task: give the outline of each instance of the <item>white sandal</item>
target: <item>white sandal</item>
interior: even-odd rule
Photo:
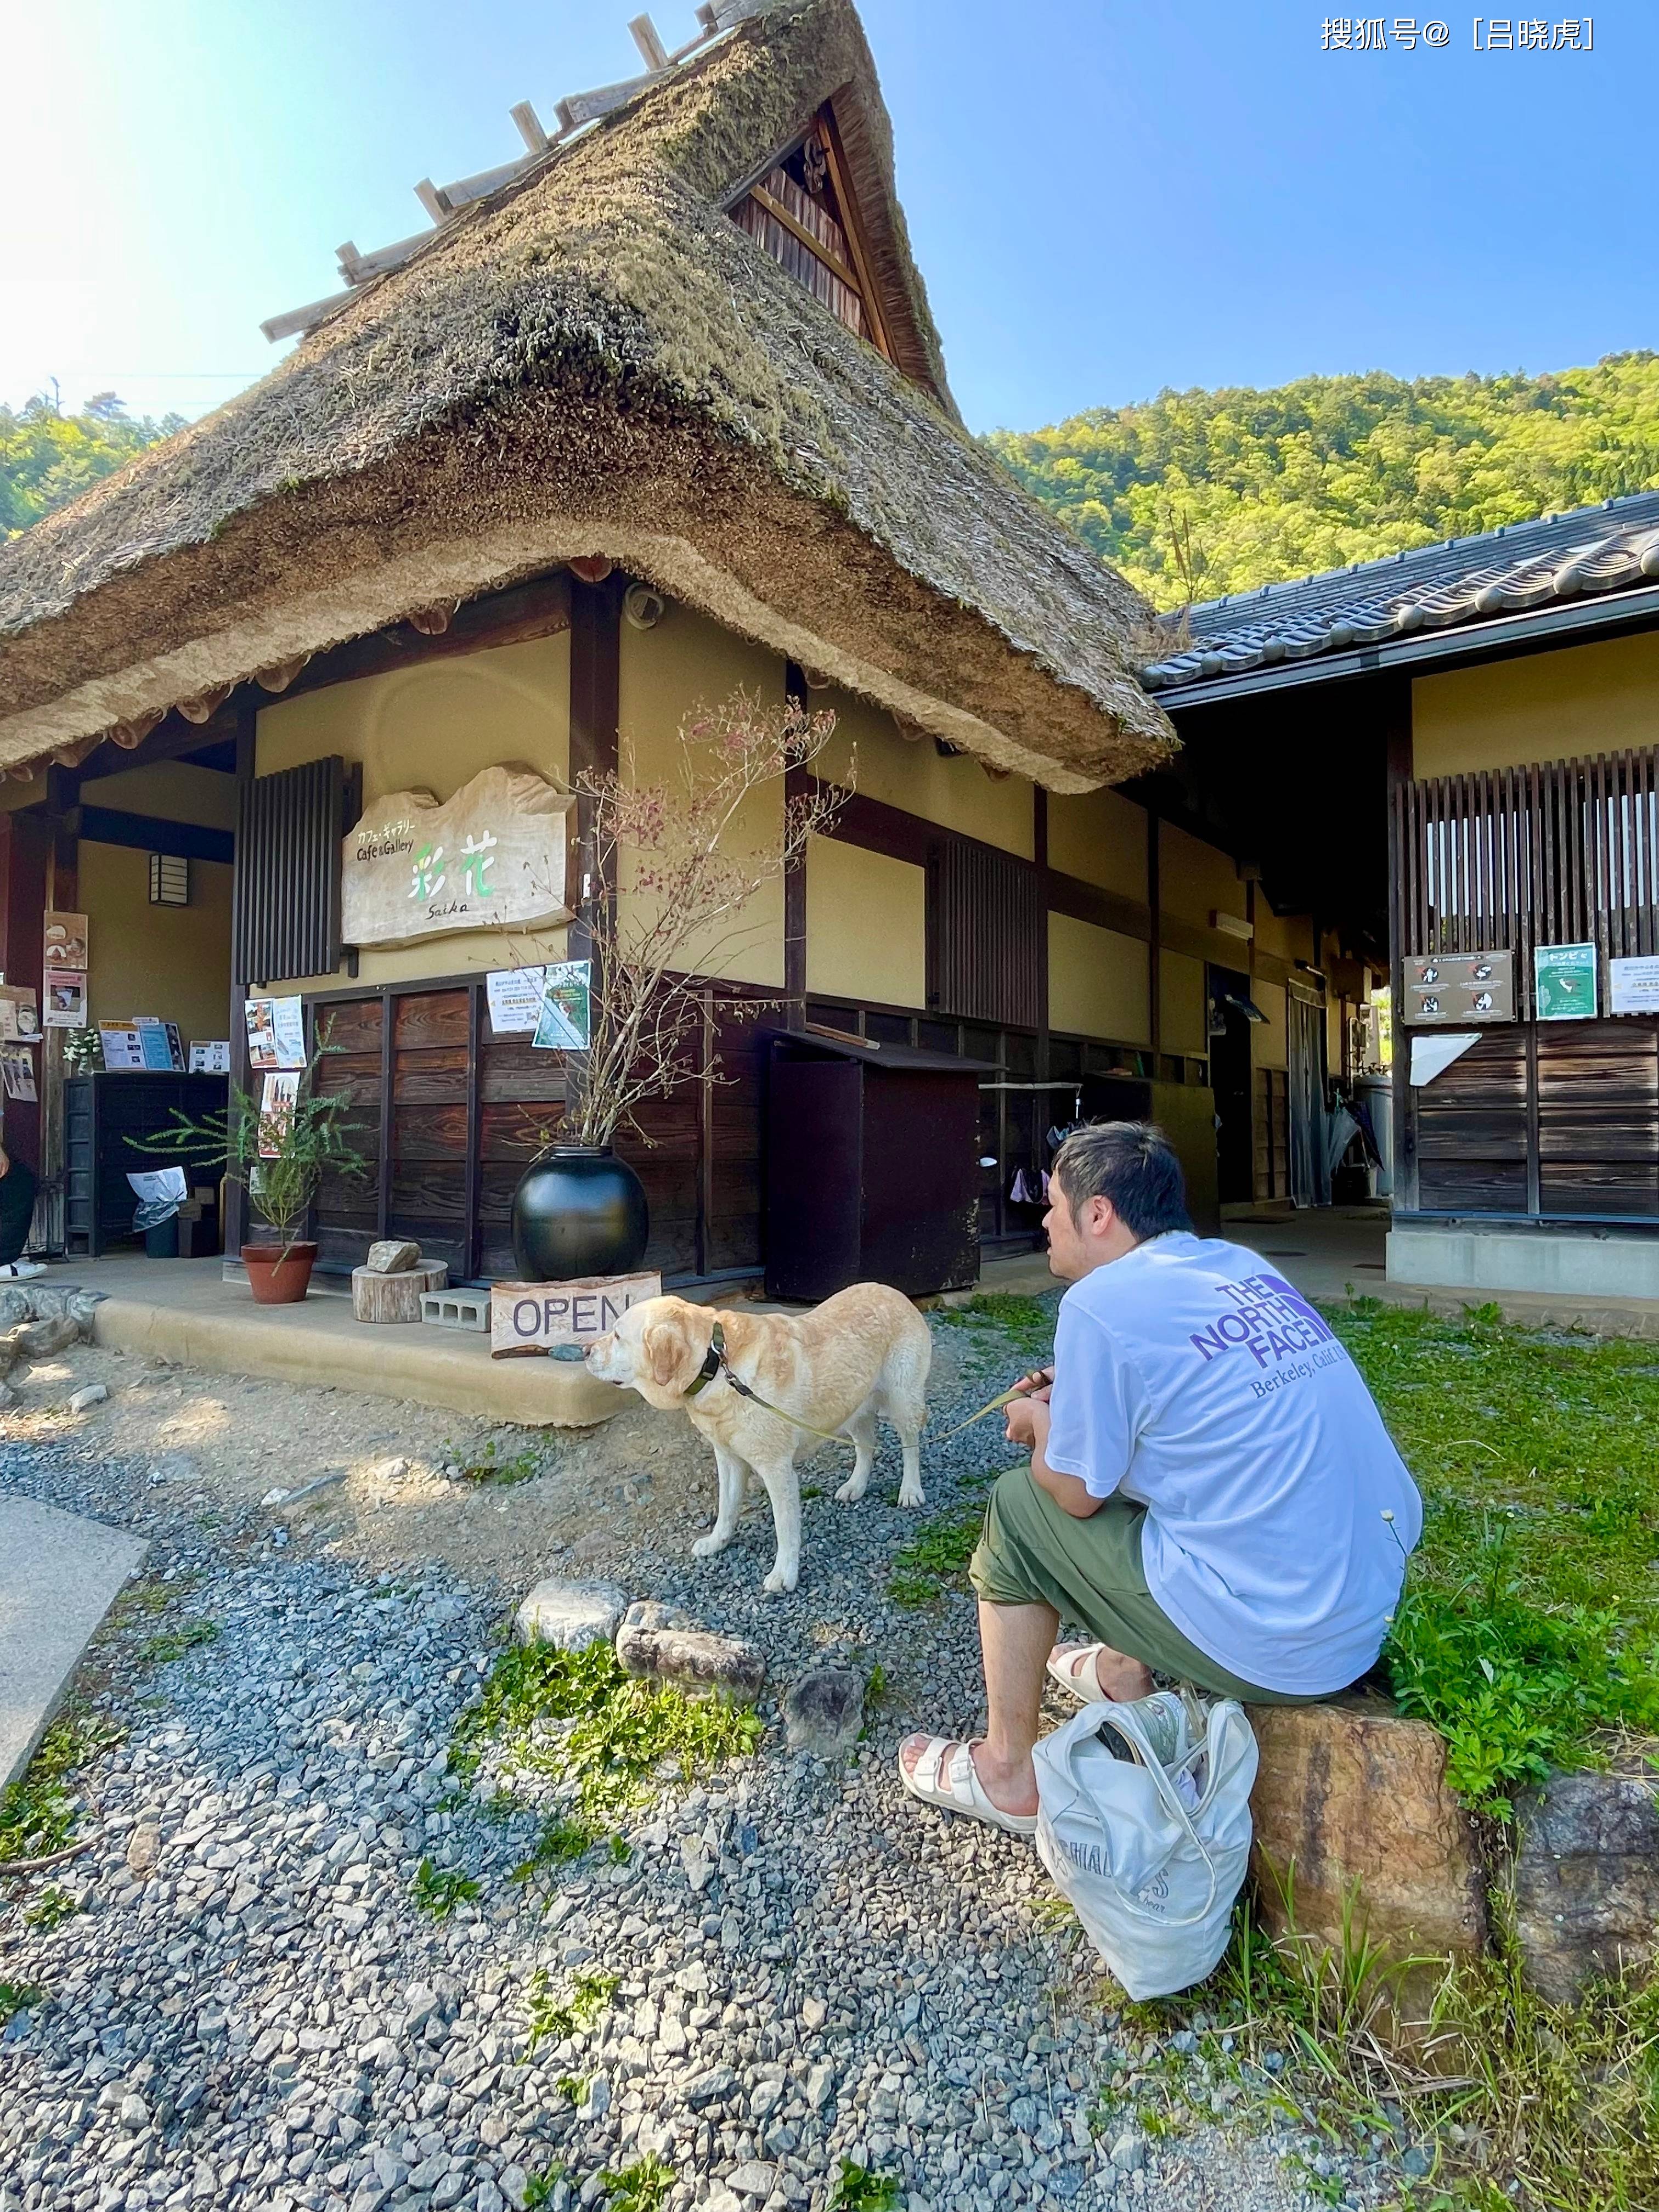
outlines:
[[[990,1800],[978,1779],[969,1741],[929,1736],[913,1773],[899,1758],[899,1775],[904,1790],[922,1802],[972,1818],[1024,1838],[1036,1836],[1038,1816],[1006,1813]],[[955,1753],[946,1766],[946,1754]]]
[[[1113,1702],[1099,1686],[1096,1660],[1105,1645],[1098,1643],[1066,1648],[1050,1655],[1045,1668],[1049,1678],[1083,1705]]]

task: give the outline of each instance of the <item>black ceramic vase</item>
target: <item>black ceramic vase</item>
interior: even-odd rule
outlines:
[[[541,1283],[629,1273],[639,1268],[649,1237],[648,1207],[644,1188],[635,1171],[605,1146],[558,1146],[526,1171],[514,1192],[511,1213],[511,1241],[520,1279]]]

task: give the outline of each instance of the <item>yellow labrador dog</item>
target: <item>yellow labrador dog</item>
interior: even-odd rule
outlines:
[[[714,1448],[720,1494],[715,1524],[692,1548],[702,1558],[723,1549],[735,1534],[749,1472],[757,1474],[771,1502],[777,1541],[776,1562],[763,1584],[769,1594],[795,1589],[799,1566],[800,1503],[795,1455],[819,1442],[812,1430],[845,1436],[855,1445],[855,1467],[836,1496],[848,1504],[863,1497],[873,1467],[877,1417],[884,1415],[901,1437],[903,1467],[898,1504],[914,1509],[924,1502],[919,1455],[932,1346],[927,1326],[904,1295],[884,1285],[860,1284],[843,1290],[804,1316],[728,1311],[663,1296],[631,1307],[614,1331],[587,1347],[585,1364],[595,1376],[635,1389],[652,1406],[683,1408]]]

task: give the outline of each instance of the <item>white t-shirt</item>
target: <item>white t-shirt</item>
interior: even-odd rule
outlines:
[[[1422,1522],[1419,1496],[1352,1359],[1316,1310],[1255,1252],[1176,1231],[1149,1241],[1072,1285],[1060,1303],[1047,1462],[1103,1498],[1115,1492],[1146,1505],[1142,1559],[1151,1595],[1191,1642],[1248,1683],[1286,1693],[1323,1694],[1348,1686],[1376,1662]]]

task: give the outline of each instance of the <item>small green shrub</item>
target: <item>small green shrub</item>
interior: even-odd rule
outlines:
[[[459,1869],[438,1869],[428,1857],[422,1858],[412,1881],[410,1893],[416,1905],[438,1921],[446,1918],[459,1904],[475,1901],[482,1892],[479,1882]]]
[[[895,2212],[901,2200],[900,2182],[893,2176],[875,2174],[852,2160],[842,2158],[829,2202],[830,2212]]]
[[[675,2180],[674,2168],[655,2154],[647,2154],[623,2168],[601,2172],[600,2179],[607,2193],[608,2212],[659,2212]]]
[[[492,1437],[471,1450],[453,1445],[446,1448],[451,1463],[459,1468],[463,1478],[482,1486],[510,1486],[534,1479],[543,1472],[542,1449],[528,1442],[514,1451]]]
[[[82,1912],[83,1908],[79,1899],[63,1888],[54,1885],[45,1887],[22,1916],[25,1928],[49,1932]]]
[[[559,2000],[550,1994],[546,1972],[538,1969],[527,1988],[528,2050],[532,2052],[543,2039],[562,2041],[576,2032],[590,2029],[608,2007],[619,1984],[619,1976],[584,1969],[576,1974],[569,1996]]]
[[[924,1523],[895,1556],[888,1583],[888,1593],[896,1605],[915,1610],[937,1603],[949,1586],[960,1586],[969,1561],[978,1541],[984,1518],[982,1505],[955,1507]]]

